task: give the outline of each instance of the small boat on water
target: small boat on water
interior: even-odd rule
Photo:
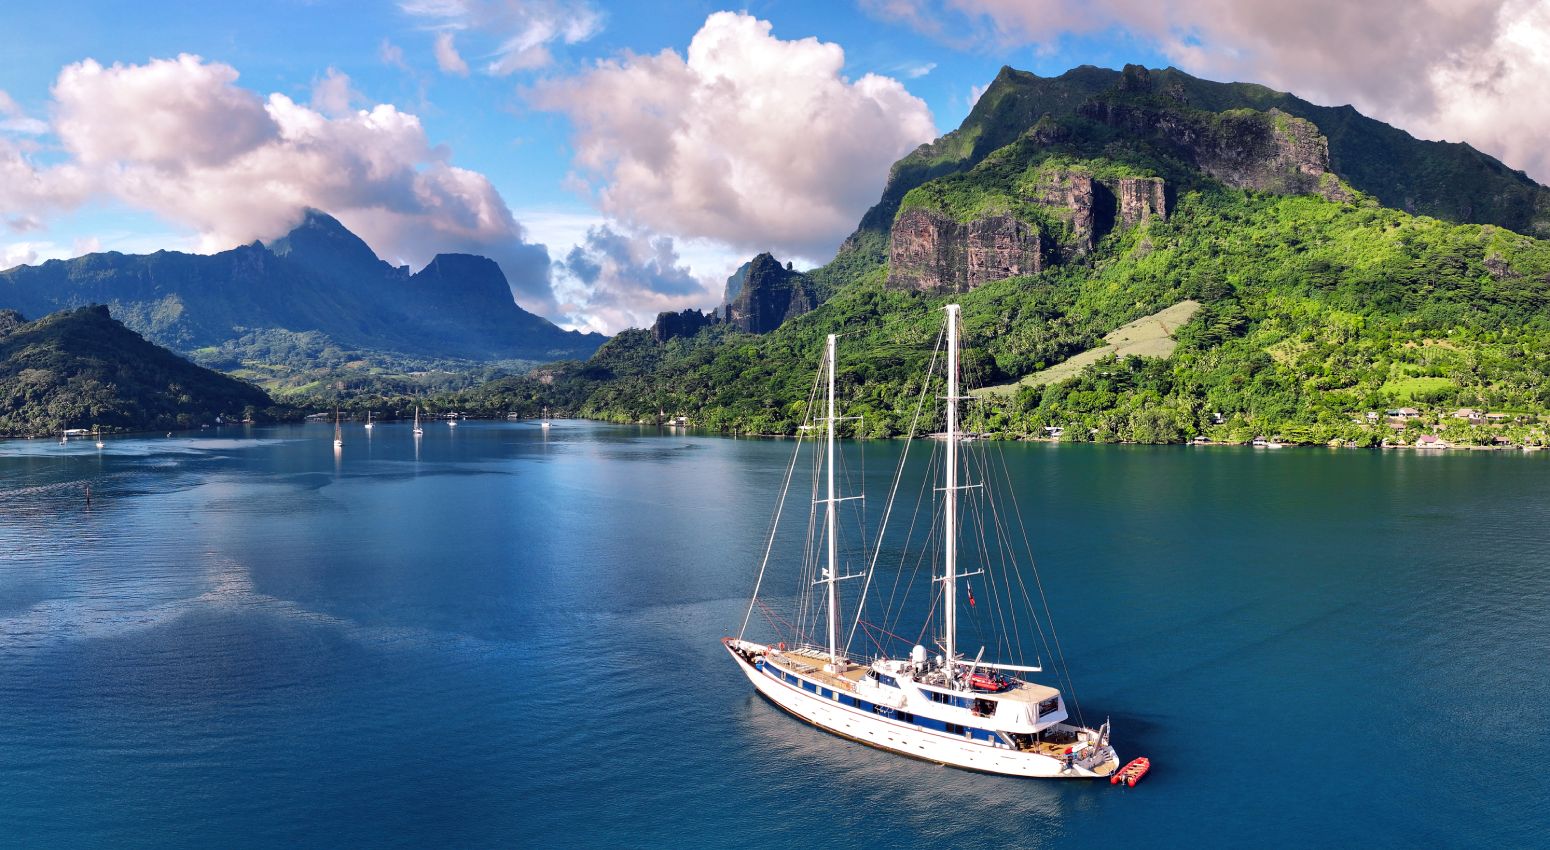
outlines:
[[[375,427],[372,418],[372,411],[368,410],[368,417],[364,427],[368,431],[370,431]]]
[[[547,406],[542,407],[542,413],[540,427],[545,430],[550,429],[550,421]]]
[[[423,435],[423,430],[420,424],[419,413],[420,413],[418,405],[415,410],[415,415],[413,429],[413,435],[418,437]]]
[[[99,449],[105,448],[105,443],[102,439],[100,433],[100,426],[94,426],[95,446]]]
[[[965,445],[959,426],[959,305],[946,306],[945,397],[930,373],[921,385],[919,411],[929,395],[945,400],[943,439],[929,441],[937,470],[928,476],[939,496],[919,498],[892,575],[879,575],[879,559],[916,429],[912,423],[875,545],[863,549],[864,570],[841,569],[837,505],[860,497],[839,495],[837,466],[835,390],[836,337],[830,334],[819,380],[827,376],[827,398],[814,404],[799,435],[742,628],[722,644],[756,690],[780,708],[828,732],[884,750],[950,766],[1017,777],[1087,779],[1112,776],[1121,763],[1110,741],[1110,723],[1089,727],[1071,693],[1069,672],[1059,668],[1050,678],[1068,690],[1033,680],[1045,667],[1026,658],[1033,639],[1051,660],[1064,659],[1046,607],[1039,616],[1028,590],[1031,556],[1021,565],[1005,525],[1019,515],[1009,479],[1004,482],[1012,504],[989,510],[994,474],[1007,470],[994,440]],[[797,576],[794,606],[767,573],[780,529],[780,516],[805,442],[815,443],[823,463],[812,466],[812,527],[790,572]],[[874,581],[893,588],[880,618],[867,620]],[[762,610],[775,637],[761,642],[746,637],[754,610]],[[897,633],[914,634],[916,629],[898,627],[905,616],[924,616],[920,640],[932,634],[936,652]],[[986,641],[972,655],[962,652],[958,622],[968,618],[975,638]],[[839,593],[841,581],[860,580],[859,595],[847,604]],[[973,584],[979,585],[988,605],[978,607]],[[923,553],[918,529],[931,528]],[[910,597],[911,588],[928,587],[921,597]],[[918,574],[922,563],[931,565],[929,576]]]
[[[1113,774],[1110,778],[1111,785],[1124,783],[1129,787],[1134,787],[1149,770],[1151,761],[1145,757],[1138,757]]]
[[[334,436],[333,445],[335,449],[341,449],[343,444],[340,420],[340,416],[338,408],[336,407]]]

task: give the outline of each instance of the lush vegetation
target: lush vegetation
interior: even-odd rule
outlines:
[[[1175,335],[1180,345],[1169,359],[1103,359],[1071,379],[975,404],[969,427],[1015,437],[1035,437],[1059,428],[1063,439],[1149,442],[1277,436],[1289,441],[1374,444],[1395,434],[1380,412],[1398,405],[1418,406],[1430,415],[1404,425],[1404,432],[1448,426],[1451,441],[1543,440],[1537,418],[1550,407],[1550,244],[1497,226],[1458,224],[1384,208],[1374,196],[1347,190],[1344,201],[1230,189],[1195,170],[1186,153],[1118,124],[1083,119],[1074,93],[1055,113],[1035,114],[1029,104],[1054,102],[1061,82],[1004,73],[962,129],[900,162],[881,208],[927,207],[961,221],[1002,213],[1017,215],[1059,240],[1069,236],[1069,211],[1047,206],[1040,189],[1063,172],[1096,177],[1161,176],[1170,185],[1170,215],[1102,234],[1093,249],[1033,276],[999,281],[951,298],[963,304],[965,377],[972,384],[1007,383],[1098,345],[1106,331],[1189,298],[1204,305]],[[826,333],[843,333],[840,391],[861,435],[898,435],[909,423],[948,296],[919,295],[886,287],[886,229],[873,221],[859,229],[832,264],[814,272],[834,293],[820,308],[760,337],[722,325],[659,345],[644,330],[620,334],[585,363],[553,373],[549,384],[518,376],[460,396],[469,404],[539,405],[600,418],[639,422],[683,414],[704,427],[755,433],[790,433],[801,421]],[[1194,106],[1180,107],[1196,125],[1287,119],[1246,113],[1241,100],[1262,101],[1269,90],[1200,88],[1167,73],[1169,92],[1130,76],[1103,104],[1206,102],[1228,111],[1214,118]],[[1450,419],[1444,412],[1465,406],[1507,413],[1510,424],[1491,429]],[[1458,154],[1409,140],[1439,164]],[[1345,138],[1369,138],[1372,128],[1346,121]],[[1278,95],[1271,104],[1295,114],[1300,102]],[[986,139],[1007,138],[1002,148],[985,151]],[[1086,68],[1077,81],[1109,73]]]
[[[1363,203],[1335,203],[1311,196],[1279,196],[1208,187],[1184,194],[1172,216],[1106,237],[1087,261],[988,285],[956,298],[964,307],[966,378],[980,385],[1015,379],[1098,344],[1106,331],[1189,297],[1205,305],[1178,333],[1179,348],[1169,360],[1109,359],[1058,385],[1025,388],[1011,399],[982,401],[970,426],[1014,436],[1040,436],[1046,426],[1063,427],[1065,438],[1169,443],[1203,435],[1243,441],[1261,433],[1306,442],[1337,439],[1369,444],[1389,435],[1384,425],[1367,423],[1365,414],[1406,403],[1438,412],[1464,406],[1535,415],[1550,408],[1550,244],[1491,226],[1455,225]],[[787,433],[799,423],[826,333],[843,332],[840,390],[860,432],[874,437],[900,433],[909,420],[946,299],[888,290],[881,266],[855,278],[819,309],[761,337],[718,325],[695,337],[658,344],[644,331],[621,333],[584,365],[564,370],[551,386],[521,377],[498,385],[511,405],[540,403],[598,418],[635,421],[682,414],[707,427],[758,433]],[[1475,429],[1475,442],[1500,433]]]
[[[0,311],[0,435],[57,435],[66,428],[99,428],[105,431],[195,427],[218,420],[267,419],[289,415],[289,411],[276,407],[262,390],[233,378],[200,367],[148,342],[110,317],[106,307],[96,306],[56,313],[29,323],[14,311]]]

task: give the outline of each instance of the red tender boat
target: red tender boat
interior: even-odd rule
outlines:
[[[969,678],[969,684],[972,689],[987,692],[998,692],[1008,688],[1008,682],[1003,678],[994,674],[974,673]]]
[[[1150,770],[1150,760],[1145,757],[1137,757],[1110,777],[1111,785],[1115,784],[1124,783],[1129,787],[1134,787],[1139,780]]]

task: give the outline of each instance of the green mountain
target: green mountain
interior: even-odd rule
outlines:
[[[107,307],[99,305],[58,312],[30,323],[14,310],[0,310],[0,435],[58,435],[64,428],[100,428],[104,430],[186,428],[214,422],[218,416],[233,421],[272,414],[273,401],[258,387],[198,366],[150,342],[111,317]]]
[[[788,434],[799,422],[825,334],[843,332],[840,391],[862,434],[898,434],[907,426],[945,302],[962,303],[966,337],[964,372],[971,385],[998,388],[973,407],[970,426],[1022,437],[1062,428],[1062,438],[1166,442],[1204,435],[1241,440],[1262,433],[1300,441],[1405,439],[1383,421],[1381,410],[1403,404],[1433,414],[1464,405],[1512,413],[1514,439],[1532,437],[1550,395],[1550,244],[1533,237],[1546,189],[1465,146],[1420,142],[1345,108],[1328,110],[1259,87],[1219,84],[1130,66],[1123,73],[1083,67],[1053,80],[1004,70],[961,128],[896,164],[887,191],[832,263],[806,275],[828,300],[762,335],[726,323],[708,323],[689,336],[622,332],[586,362],[552,370],[543,382],[508,380],[486,398],[540,400],[598,418],[650,421],[663,411],[711,428]],[[1459,420],[1449,438],[1480,442],[1502,434]],[[1394,208],[1395,193],[1410,192],[1408,205],[1434,216]],[[1378,168],[1384,156],[1411,168]]]
[[[913,152],[894,165],[881,200],[863,217],[856,239],[870,233],[887,232],[904,194],[931,179],[968,170],[993,152],[1011,143],[1046,116],[1058,122],[1078,116],[1096,100],[1135,93],[1138,88],[1164,102],[1215,113],[1246,109],[1262,112],[1273,110],[1310,121],[1327,140],[1331,170],[1351,186],[1392,208],[1460,223],[1495,224],[1527,235],[1550,236],[1550,189],[1466,144],[1419,140],[1404,131],[1360,114],[1352,106],[1321,107],[1289,94],[1251,83],[1222,83],[1199,79],[1173,68],[1149,71],[1132,65],[1121,72],[1084,65],[1052,79],[1004,67],[958,129]]]
[[[313,379],[320,363],[329,377],[438,368],[471,368],[501,360],[545,361],[592,354],[604,337],[563,330],[517,306],[501,269],[490,259],[462,254],[441,254],[417,273],[381,261],[364,242],[327,214],[309,211],[300,226],[269,245],[254,243],[209,256],[160,251],[150,255],[97,254],[0,271],[0,305],[34,315],[94,303],[106,303],[115,316],[150,339],[210,366],[278,385],[299,374],[301,384]]]

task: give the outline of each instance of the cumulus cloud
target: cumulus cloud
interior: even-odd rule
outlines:
[[[650,326],[658,312],[711,305],[719,294],[719,286],[711,279],[698,278],[683,262],[672,238],[628,231],[606,222],[588,229],[583,243],[575,245],[555,267],[557,292],[562,300],[562,310],[569,312],[572,325],[611,334],[627,328]]]
[[[348,114],[352,109],[353,104],[364,100],[363,96],[353,88],[349,77],[335,68],[329,66],[324,77],[314,82],[310,101],[312,108],[332,117]]]
[[[434,43],[434,53],[438,67],[441,71],[462,76],[467,76],[469,72],[469,67],[455,46],[453,31],[444,31],[437,34]]]
[[[28,116],[6,91],[0,89],[0,133],[12,133],[28,135],[37,135],[47,131],[47,124],[41,120]]]
[[[544,247],[531,245],[494,186],[481,174],[450,164],[447,150],[431,145],[417,117],[386,104],[351,112],[352,91],[345,76],[332,72],[313,94],[319,108],[302,105],[279,93],[263,98],[236,85],[236,70],[186,54],[174,60],[106,67],[90,60],[65,67],[53,88],[56,136],[72,160],[46,169],[0,137],[0,216],[26,216],[46,208],[66,208],[102,194],[199,231],[203,249],[214,250],[286,232],[310,206],[332,212],[390,261],[420,266],[440,251],[481,253],[499,261],[522,305],[545,315],[554,311]]]
[[[1352,103],[1364,112],[1427,138],[1462,139],[1550,182],[1550,151],[1537,141],[1550,132],[1550,107],[1540,93],[1550,69],[1550,7],[1538,0],[1324,0],[1094,0],[1079,4],[1048,0],[866,0],[870,11],[953,43],[1051,46],[1063,36],[1120,29],[1149,40],[1180,67],[1209,78],[1259,81],[1324,104]]]
[[[585,0],[404,0],[399,7],[405,12],[440,30],[435,43],[436,56],[442,71],[467,74],[467,67],[452,45],[450,31],[467,31],[494,40],[484,71],[499,76],[545,67],[554,61],[550,46],[557,43],[571,45],[586,41],[602,30],[604,16]],[[463,71],[455,70],[461,64]]]
[[[868,74],[853,82],[841,75],[845,56],[840,46],[810,38],[789,42],[772,37],[770,24],[745,14],[719,12],[709,16],[683,56],[672,50],[600,62],[580,75],[540,83],[530,96],[538,107],[567,114],[575,129],[575,159],[603,211],[626,224],[654,232],[713,239],[751,251],[771,248],[810,259],[827,258],[879,194],[891,162],[937,134],[929,109],[894,79]]]

